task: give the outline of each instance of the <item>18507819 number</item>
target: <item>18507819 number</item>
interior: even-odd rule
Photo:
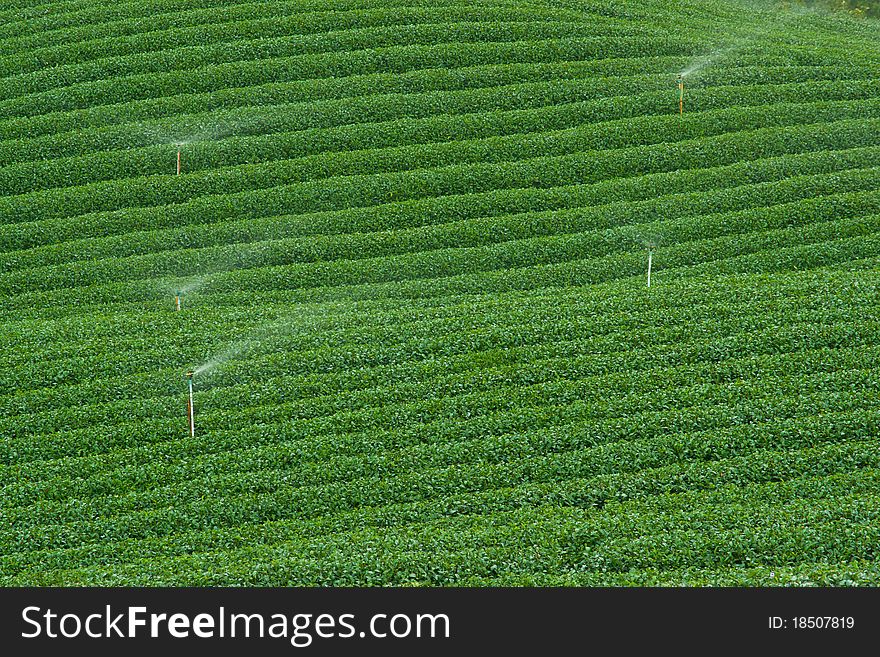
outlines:
[[[823,616],[799,616],[790,618],[793,629],[852,629],[855,624],[855,619],[851,617]]]
[[[849,629],[853,629],[855,625],[855,618],[851,616],[800,616],[785,618],[778,616],[770,616],[768,619],[768,627],[772,630],[799,629],[826,629],[830,630]]]

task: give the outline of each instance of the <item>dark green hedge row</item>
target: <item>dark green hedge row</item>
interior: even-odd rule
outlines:
[[[593,78],[594,86],[607,96],[610,82],[634,77],[643,80],[641,91],[660,88],[658,73],[674,67],[676,59],[667,57],[652,58],[520,63],[507,63],[450,69],[429,67],[402,73],[378,73],[332,78],[236,86],[209,92],[177,95],[36,116],[0,120],[0,137],[27,140],[17,158],[24,159],[35,153],[51,156],[51,141],[46,135],[53,135],[69,148],[76,144],[87,153],[93,143],[105,150],[118,143],[129,149],[155,143],[162,136],[167,143],[203,133],[203,138],[224,136],[217,124],[240,135],[283,112],[286,105],[310,106],[309,113],[324,112],[322,102],[370,96],[375,103],[383,103],[385,95],[459,91],[512,85]],[[101,142],[91,133],[124,125],[127,139],[103,137]],[[852,80],[851,85],[866,84],[866,80]],[[639,71],[633,73],[635,63]],[[78,134],[84,141],[76,141]]]
[[[250,8],[263,15],[236,20],[243,7],[236,5],[214,12],[207,22],[185,26],[186,17],[178,13],[175,24],[167,24],[167,18],[159,16],[156,24],[146,31],[126,35],[98,36],[108,28],[105,23],[75,30],[76,39],[59,45],[39,47],[35,38],[29,37],[14,45],[11,40],[0,40],[0,51],[7,54],[0,69],[0,76],[20,76],[42,70],[44,74],[27,77],[28,81],[49,80],[60,73],[57,68],[67,68],[63,78],[67,84],[87,79],[90,72],[107,74],[110,68],[116,76],[136,72],[198,66],[236,59],[256,59],[283,54],[291,55],[317,51],[353,49],[350,40],[357,37],[352,32],[372,32],[377,38],[372,47],[383,46],[382,38],[393,30],[418,38],[411,30],[430,29],[431,25],[448,24],[450,34],[454,34],[459,23],[514,23],[539,20],[562,27],[560,18],[543,8],[466,5],[425,7],[402,6],[371,9],[300,13],[291,13],[292,4],[262,3]],[[178,66],[182,49],[186,49],[187,66]],[[28,43],[26,50],[12,53],[12,49],[24,41]],[[592,23],[586,18],[578,23],[582,30]],[[255,41],[261,41],[266,48],[254,49]],[[149,61],[153,62],[148,69],[140,68]],[[545,26],[535,22],[534,27],[539,30]],[[605,30],[614,29],[606,24]]]
[[[33,481],[13,479],[4,489],[8,506],[3,512],[4,521],[19,528],[68,521],[71,513],[99,517],[164,507],[171,497],[196,499],[206,487],[224,495],[271,494],[283,487],[295,488],[355,482],[365,477],[406,475],[425,469],[502,462],[607,445],[654,436],[699,432],[720,435],[771,421],[806,422],[819,410],[822,416],[872,410],[872,404],[860,404],[859,397],[877,392],[877,379],[864,370],[854,376],[825,375],[824,380],[793,385],[791,376],[775,377],[762,385],[748,386],[753,399],[718,404],[710,399],[673,411],[636,412],[619,418],[593,417],[588,402],[566,411],[566,422],[549,422],[506,433],[499,422],[491,433],[455,435],[455,421],[441,423],[443,434],[426,443],[410,443],[400,447],[377,443],[383,434],[369,431],[361,435],[318,435],[246,448],[231,448],[186,455],[196,441],[188,440],[186,445],[159,445],[77,459],[94,472],[89,476],[72,474]],[[774,399],[772,385],[781,381],[783,390],[796,389],[801,398],[797,401]],[[39,461],[22,470],[46,475],[58,466],[41,469]],[[397,431],[383,438],[407,439],[406,431]],[[217,444],[234,431],[213,435]]]
[[[694,51],[692,44],[668,37],[631,39],[626,37],[590,37],[511,42],[474,43],[465,48],[459,43],[428,45],[399,46],[337,54],[333,53],[271,58],[257,61],[233,62],[202,67],[197,70],[175,71],[160,74],[150,73],[84,83],[0,101],[0,117],[33,116],[46,113],[177,94],[212,91],[236,85],[346,76],[382,72],[404,72],[419,68],[453,68],[510,62],[552,61],[596,58],[671,55],[684,56]]]
[[[430,521],[438,518],[473,513],[504,514],[519,508],[554,504],[575,505],[588,508],[600,507],[613,500],[638,500],[685,491],[711,490],[734,484],[742,486],[800,478],[804,483],[769,484],[770,491],[779,486],[809,487],[811,483],[834,474],[836,478],[827,482],[829,494],[840,486],[850,485],[855,490],[864,490],[875,478],[858,470],[876,464],[877,455],[866,443],[842,443],[790,452],[760,451],[750,455],[703,462],[687,462],[639,472],[570,479],[544,483],[526,483],[510,488],[492,489],[415,503],[352,510],[329,517],[307,518],[185,533],[159,538],[149,538],[88,545],[60,550],[10,554],[0,562],[0,571],[9,575],[26,570],[44,571],[93,564],[117,564],[151,554],[168,558],[196,551],[231,550],[282,541],[308,542],[324,537],[331,532],[350,532],[356,528],[374,528],[386,531],[399,531],[395,524]]]
[[[682,567],[696,564],[714,566],[775,559],[789,564],[816,555],[837,560],[874,557],[878,538],[876,476],[858,473],[835,477],[807,478],[740,488],[659,497],[670,509],[639,514],[635,503],[631,516],[613,506],[608,512],[544,506],[537,498],[513,511],[492,512],[492,506],[509,506],[511,493],[501,492],[497,503],[488,502],[478,516],[466,515],[470,504],[455,508],[456,497],[445,498],[427,518],[404,505],[372,510],[381,525],[306,538],[288,537],[283,524],[265,526],[266,544],[244,544],[227,550],[217,531],[205,530],[208,551],[160,560],[139,553],[137,543],[127,557],[132,563],[117,563],[109,570],[103,565],[76,572],[25,572],[24,577],[44,584],[60,577],[77,581],[115,582],[120,577],[149,584],[181,582],[205,584],[225,582],[277,585],[296,582],[312,584],[401,583],[400,579],[450,585],[462,577],[510,573],[550,573],[571,570],[621,571],[654,560],[666,567]],[[836,454],[838,463],[852,458],[852,451]],[[162,514],[149,519],[150,526],[160,525]],[[218,536],[218,543],[210,544],[210,535]],[[282,535],[273,542],[272,530]],[[171,536],[158,545],[173,543]]]
[[[603,249],[639,244],[638,232],[660,231],[670,240],[682,240],[687,236],[679,231],[682,218],[703,216],[704,237],[711,236],[718,214],[725,213],[726,230],[742,229],[744,220],[766,221],[765,230],[783,223],[828,220],[829,214],[811,205],[812,198],[832,195],[842,200],[840,219],[854,214],[849,200],[854,200],[864,213],[874,213],[879,207],[864,203],[874,192],[852,196],[845,193],[880,188],[880,168],[836,171],[809,176],[790,177],[781,182],[755,184],[725,189],[666,195],[652,200],[494,216],[406,228],[393,226],[374,232],[354,232],[358,226],[350,221],[341,228],[349,232],[341,235],[301,236],[304,217],[276,217],[258,221],[235,222],[131,234],[109,238],[68,242],[32,250],[7,253],[3,269],[27,274],[34,290],[50,286],[51,274],[44,284],[42,267],[52,267],[56,272],[75,262],[89,261],[100,268],[105,260],[138,257],[173,258],[180,247],[205,250],[199,253],[187,250],[184,256],[205,264],[203,271],[221,271],[243,266],[252,267],[291,263],[315,263],[346,259],[374,258],[450,248],[471,248],[518,240],[571,236],[572,240],[594,239],[594,246],[583,250],[584,257],[598,254],[595,240],[602,239]],[[797,201],[805,204],[799,217],[787,218],[780,214]],[[830,161],[834,167],[845,163],[846,157]],[[863,153],[865,163],[876,157],[875,153]],[[761,210],[768,206],[783,206],[776,210]]]

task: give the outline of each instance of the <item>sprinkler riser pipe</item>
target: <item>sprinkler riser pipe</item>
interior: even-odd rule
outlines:
[[[188,403],[187,408],[189,424],[190,436],[194,438],[195,434],[194,415],[193,388],[192,378],[195,372],[187,372],[188,384]]]
[[[181,152],[182,151],[178,150],[177,155],[177,161],[176,172],[178,176],[181,174]]]
[[[189,392],[188,409],[190,429],[190,436],[194,438],[195,434],[194,417],[193,391],[192,386],[192,382],[190,379],[189,384]]]
[[[683,78],[679,77],[678,83],[678,87],[680,92],[680,100],[679,104],[680,114],[680,118],[684,117],[683,116],[683,93],[684,85]]]
[[[651,279],[652,257],[652,251],[649,250],[648,254],[648,258],[647,281],[647,287],[650,288],[651,284]]]

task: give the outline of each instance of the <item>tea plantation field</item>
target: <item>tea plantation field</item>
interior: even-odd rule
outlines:
[[[8,0],[0,12],[0,585],[878,585],[880,579],[880,22],[741,0],[304,0],[278,1],[162,0]],[[189,434],[186,376],[193,369],[195,434]],[[676,77],[684,71],[682,114]]]

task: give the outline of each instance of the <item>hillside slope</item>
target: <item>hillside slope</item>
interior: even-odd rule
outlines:
[[[0,3],[0,585],[6,585],[431,585],[880,584],[880,23],[727,0],[674,2],[394,0],[230,2],[196,0],[21,2]],[[187,418],[187,370],[194,370],[194,437]],[[684,71],[683,114],[676,78]]]

